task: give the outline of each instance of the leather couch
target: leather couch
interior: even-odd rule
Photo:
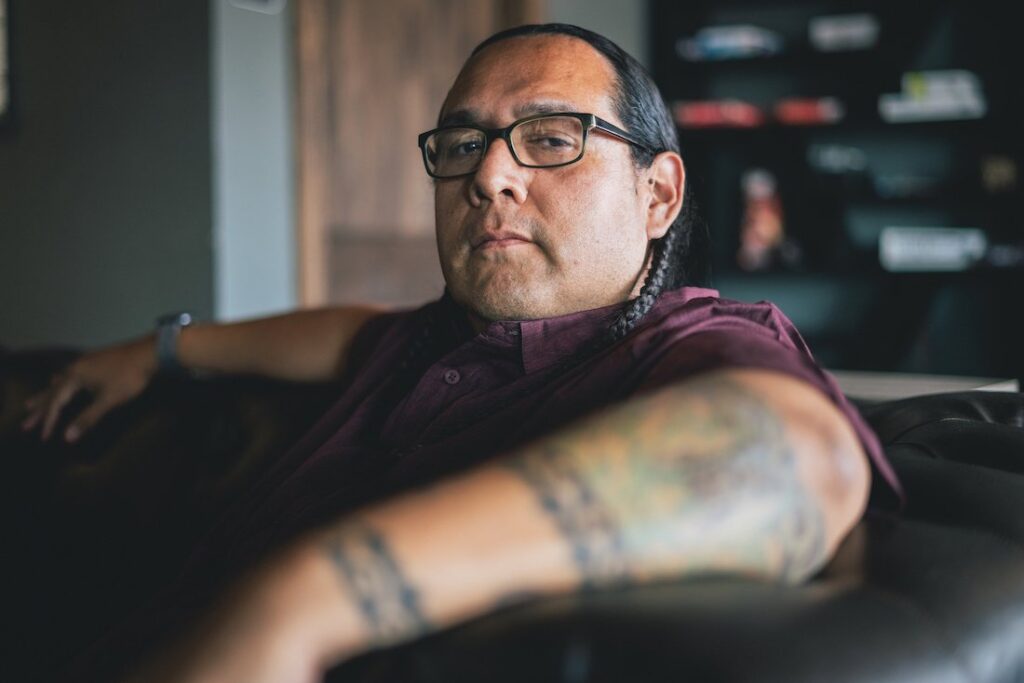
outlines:
[[[861,405],[907,490],[908,505],[902,510],[877,499],[828,565],[806,585],[792,587],[728,578],[705,578],[546,600],[485,617],[407,645],[363,656],[330,671],[328,681],[831,681],[1024,682],[1024,394],[967,392]],[[17,431],[20,403],[74,352],[0,353],[0,450],[7,468],[3,497],[18,579],[9,611],[23,626],[5,666],[24,666],[19,680],[48,679],[94,635],[111,626],[178,572],[184,554],[233,497],[246,488],[330,404],[338,386],[286,384],[248,378],[157,382],[138,401],[115,412],[78,445],[41,444]]]

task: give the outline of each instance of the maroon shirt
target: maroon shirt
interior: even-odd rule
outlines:
[[[806,381],[826,394],[850,420],[872,464],[872,502],[904,500],[903,490],[876,437],[834,382],[817,364],[794,326],[775,305],[765,302],[749,304],[720,298],[715,290],[689,287],[663,294],[635,331],[618,343],[568,367],[564,363],[606,332],[619,305],[546,319],[493,323],[476,335],[462,310],[447,297],[415,310],[385,314],[370,320],[352,341],[350,381],[336,403],[270,472],[234,516],[217,547],[238,559],[390,492],[487,460],[613,402],[717,368],[759,368],[779,371]],[[436,359],[413,385],[400,386],[400,366],[428,318],[434,320]]]

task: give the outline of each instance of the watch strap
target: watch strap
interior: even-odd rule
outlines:
[[[191,314],[186,312],[177,312],[162,316],[157,319],[156,332],[156,350],[159,372],[166,374],[182,374],[185,370],[179,362],[177,348],[181,329],[192,324],[193,318]]]

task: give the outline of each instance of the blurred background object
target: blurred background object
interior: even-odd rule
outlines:
[[[784,217],[775,177],[768,170],[756,168],[747,170],[742,177],[744,212],[741,228],[740,247],[737,257],[737,263],[741,269],[748,271],[763,271],[778,268],[792,269],[799,265],[801,253],[798,245],[786,236]]]
[[[690,182],[713,235],[713,285],[732,298],[774,300],[799,325],[822,363],[839,368],[1019,378],[1024,374],[1018,296],[1024,292],[1024,235],[1019,224],[1022,96],[1011,64],[1018,33],[1011,10],[993,0],[921,0],[912,4],[860,0],[481,0],[171,0],[77,3],[70,0],[5,0],[0,47],[6,46],[9,106],[0,119],[0,345],[101,344],[145,331],[162,311],[188,309],[201,318],[235,319],[303,306],[360,300],[411,306],[439,295],[442,285],[434,243],[431,187],[415,148],[416,134],[432,126],[447,89],[472,46],[500,28],[526,22],[566,20],[606,34],[650,67],[678,122]]]
[[[910,4],[864,0],[696,0],[685,3],[651,0],[651,64],[655,79],[675,109],[688,176],[711,229],[714,253],[713,283],[727,297],[774,300],[795,322],[825,365],[845,369],[1020,378],[1024,373],[1020,350],[1024,337],[1019,300],[1024,291],[1024,243],[1017,176],[1023,137],[1018,130],[1024,107],[1012,65],[1020,31],[1009,8],[995,1],[922,0]],[[695,36],[729,34],[730,27],[748,35],[773,35],[773,49],[733,53],[730,59],[694,59],[678,47]],[[758,125],[693,117],[687,107],[698,101],[706,112],[736,101],[764,114]],[[799,249],[799,258],[781,258],[784,239]]]

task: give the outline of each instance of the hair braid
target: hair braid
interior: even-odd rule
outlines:
[[[627,336],[641,321],[653,307],[663,291],[670,291],[688,283],[688,272],[685,261],[691,247],[690,240],[695,231],[681,229],[681,225],[688,225],[696,221],[692,198],[687,190],[684,195],[684,211],[686,219],[674,223],[662,238],[652,241],[653,249],[650,268],[638,296],[625,304],[623,309],[610,326],[606,340],[609,344],[617,342]]]
[[[671,229],[664,236],[653,243],[653,252],[650,269],[637,297],[626,303],[623,309],[610,326],[608,341],[613,343],[625,337],[651,309],[660,295],[668,287],[672,260],[675,249],[675,244],[679,239],[679,232]]]

